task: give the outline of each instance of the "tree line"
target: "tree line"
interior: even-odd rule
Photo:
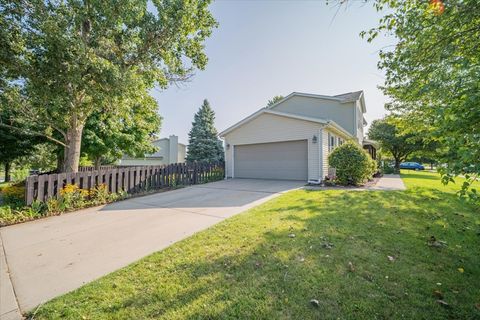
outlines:
[[[159,132],[161,122],[156,101],[149,95],[149,91],[155,86],[165,89],[171,84],[188,80],[196,69],[204,69],[208,60],[204,50],[204,42],[211,34],[217,23],[208,9],[209,0],[176,1],[161,0],[150,3],[146,1],[123,1],[120,6],[116,1],[102,0],[66,1],[30,1],[15,0],[0,2],[0,97],[0,160],[5,163],[35,151],[38,146],[48,144],[50,153],[55,155],[60,171],[77,172],[82,153],[97,164],[117,158],[123,154],[137,156],[154,151],[150,143],[155,134]]]
[[[445,183],[454,182],[457,176],[465,177],[466,181],[462,186],[461,194],[479,200],[478,193],[472,185],[480,176],[480,8],[477,0],[427,1],[404,0],[400,1],[376,0],[373,4],[378,11],[388,12],[380,21],[379,26],[360,34],[370,42],[383,33],[392,36],[398,43],[392,48],[380,50],[378,67],[385,72],[385,82],[381,89],[392,101],[385,106],[390,113],[385,119],[373,123],[369,134],[371,138],[380,140],[396,159],[397,163],[418,150],[422,152],[421,156],[436,157]]]

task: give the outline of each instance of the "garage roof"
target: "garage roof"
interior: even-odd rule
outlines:
[[[254,119],[263,114],[270,114],[300,120],[312,122],[322,124],[326,126],[331,127],[344,134],[348,136],[352,135],[344,129],[339,125],[333,121],[324,119],[301,116],[293,114],[270,110],[267,108],[263,108],[239,122],[223,131],[219,133],[219,137],[223,137],[230,132],[234,130],[244,124]]]
[[[261,109],[233,125],[225,130],[219,133],[219,137],[223,137],[230,132],[248,122],[265,113],[277,115],[295,119],[319,123],[329,126],[349,136],[352,135],[336,123],[334,121],[325,119],[308,117],[270,110],[279,104],[295,96],[299,96],[315,98],[329,100],[333,100],[342,103],[354,102],[355,101],[360,100],[363,114],[366,111],[363,91],[357,91],[333,96],[331,96],[294,92],[270,106]]]

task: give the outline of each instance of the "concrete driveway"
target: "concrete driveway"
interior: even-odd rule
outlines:
[[[29,311],[39,304],[79,287],[84,284],[129,264],[149,254],[162,249],[197,232],[292,189],[301,187],[304,182],[243,179],[234,179],[185,188],[122,201],[98,208],[94,208],[8,227],[1,228],[0,233],[8,269],[18,304],[22,312]],[[2,266],[2,274],[7,274],[6,266]],[[9,308],[3,307],[1,313]]]

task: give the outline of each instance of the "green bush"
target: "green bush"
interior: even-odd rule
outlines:
[[[384,161],[383,165],[381,169],[382,173],[385,174],[391,174],[395,173],[395,169],[393,165],[391,165],[388,161]]]
[[[356,143],[352,141],[349,141],[334,149],[328,158],[330,166],[336,168],[336,173],[335,182],[341,185],[358,185],[363,183],[367,180],[371,178],[377,169],[376,163],[365,150],[364,150]]]
[[[1,192],[3,198],[3,202],[11,207],[15,208],[20,207],[24,205],[25,191],[25,187],[23,182],[19,182],[21,183],[12,184],[8,184],[0,188],[0,194]]]
[[[44,215],[45,208],[43,203],[35,201],[30,207],[26,207],[18,209],[13,208],[8,205],[0,207],[0,227],[12,224],[31,220],[39,218]]]

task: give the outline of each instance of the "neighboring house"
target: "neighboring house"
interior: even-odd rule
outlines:
[[[124,156],[120,161],[120,165],[127,166],[155,165],[161,165],[175,163],[181,163],[185,162],[186,148],[184,144],[178,142],[178,136],[174,135],[170,135],[169,138],[164,138],[153,141],[152,144],[158,148],[158,151],[152,154],[145,155],[145,158],[135,158]]]
[[[364,127],[367,123],[364,117],[366,110],[363,90],[334,96],[329,96],[294,92],[271,106],[263,108],[227,129],[218,135],[225,140],[226,177],[299,180],[303,180],[319,184],[329,172],[328,155],[337,146],[351,138],[363,146],[364,138]]]

